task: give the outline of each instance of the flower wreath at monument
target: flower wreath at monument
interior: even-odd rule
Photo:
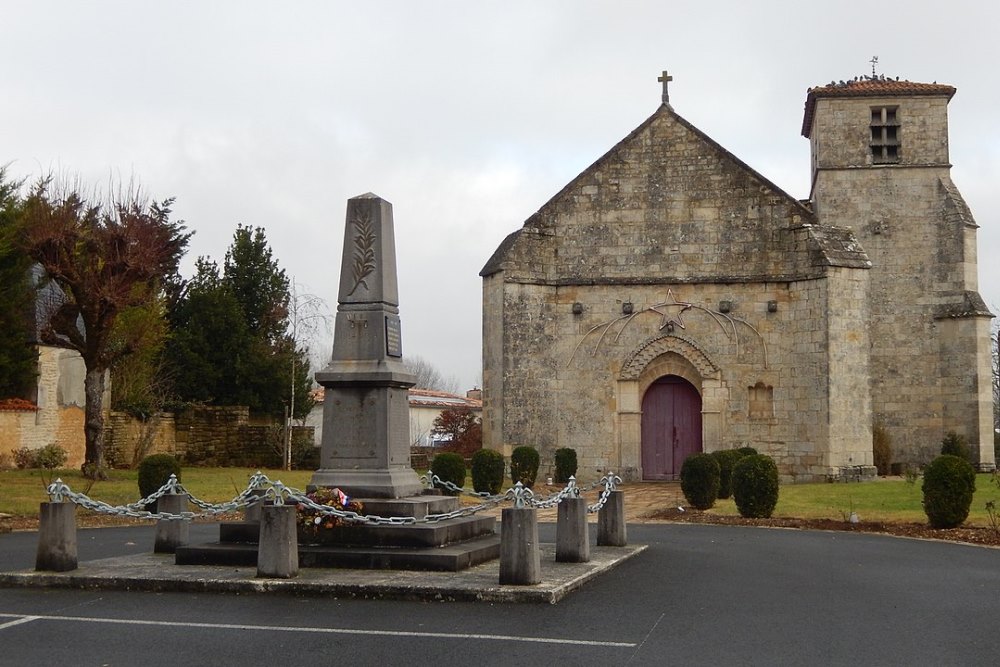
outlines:
[[[299,518],[299,525],[302,532],[312,537],[319,537],[326,531],[338,526],[349,525],[348,521],[332,515],[325,515],[300,504],[298,508]],[[321,488],[306,494],[306,497],[318,504],[332,507],[341,510],[362,513],[363,505],[359,501],[353,500],[338,488]]]

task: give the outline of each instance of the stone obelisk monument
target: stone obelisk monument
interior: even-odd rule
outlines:
[[[403,366],[392,208],[390,203],[370,192],[348,200],[332,360],[315,378],[325,389],[321,466],[312,476],[311,487],[338,487],[350,496],[373,498],[402,498],[422,493],[422,484],[410,465],[408,389],[416,380]]]

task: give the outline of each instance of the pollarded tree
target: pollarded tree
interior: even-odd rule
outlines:
[[[119,315],[126,310],[149,302],[155,298],[165,277],[174,274],[190,238],[183,224],[170,219],[172,199],[151,203],[133,188],[107,203],[88,201],[78,186],[54,193],[51,179],[43,179],[33,187],[26,198],[20,219],[22,247],[30,257],[42,266],[48,278],[60,288],[64,298],[48,314],[41,327],[43,342],[72,348],[79,352],[85,364],[85,472],[90,476],[104,476],[104,424],[102,406],[106,373],[115,361],[135,350],[139,342],[129,337],[113,335]]]

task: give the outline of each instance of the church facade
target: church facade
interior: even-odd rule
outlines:
[[[576,449],[582,477],[611,469],[627,479],[673,479],[690,453],[751,446],[775,459],[784,480],[816,480],[844,474],[873,476],[872,428],[880,423],[891,435],[894,462],[914,464],[930,461],[949,430],[965,436],[981,469],[994,468],[989,324],[992,316],[977,292],[976,223],[949,175],[947,105],[956,90],[950,86],[867,77],[808,90],[802,132],[811,144],[812,188],[808,200],[797,201],[672,110],[664,83],[663,103],[648,119],[559,192],[499,246],[483,270],[484,445],[507,453],[518,445],[534,445],[548,461],[557,447]]]

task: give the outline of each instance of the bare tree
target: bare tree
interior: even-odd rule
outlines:
[[[318,296],[300,290],[302,286],[297,284],[293,278],[290,289],[288,307],[289,335],[296,348],[295,353],[291,355],[291,381],[290,402],[285,430],[283,460],[285,469],[290,471],[292,462],[292,446],[293,416],[295,412],[297,379],[296,366],[300,358],[310,359],[309,343],[320,331],[329,331],[329,323],[330,317],[325,300]]]
[[[445,378],[435,366],[425,359],[419,356],[410,356],[403,359],[403,363],[409,372],[416,376],[415,388],[442,391],[452,393],[459,393],[459,384],[457,378],[453,377]]]

